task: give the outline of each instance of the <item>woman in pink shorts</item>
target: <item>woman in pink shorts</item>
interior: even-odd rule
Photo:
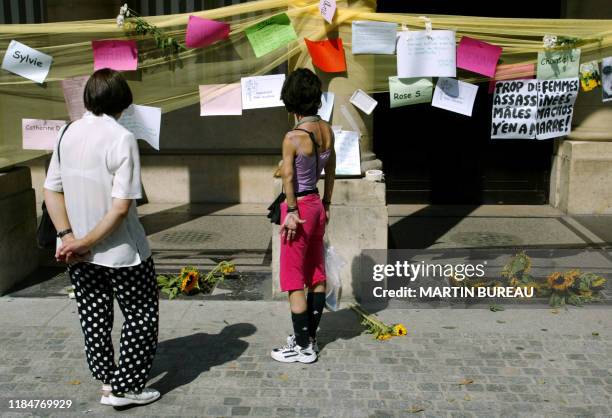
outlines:
[[[282,291],[288,291],[294,334],[287,337],[287,345],[272,350],[271,355],[276,361],[311,363],[317,359],[318,351],[316,333],[325,303],[325,269],[323,251],[323,239],[326,224],[329,220],[329,212],[335,176],[335,165],[334,136],[331,127],[317,115],[321,102],[321,82],[313,72],[307,69],[297,69],[286,78],[281,95],[287,111],[295,115],[297,122],[294,128],[285,135],[282,146],[283,159],[281,171],[286,200],[281,206],[281,226],[280,283]],[[317,182],[324,168],[326,173],[323,199],[321,200],[317,187]]]

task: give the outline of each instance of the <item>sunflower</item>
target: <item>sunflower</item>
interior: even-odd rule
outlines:
[[[568,289],[574,282],[574,281],[577,276],[574,271],[570,271],[564,275],[560,272],[555,272],[547,277],[547,281],[551,289],[559,291],[564,291]]]
[[[392,338],[392,335],[390,334],[380,334],[375,338],[378,340],[385,341],[383,340],[388,340]]]
[[[403,324],[395,324],[393,328],[393,335],[396,336],[404,336],[407,334],[407,330]]]
[[[223,275],[227,275],[232,273],[236,270],[234,265],[232,264],[228,264],[224,266],[223,266],[221,270],[221,271]]]
[[[193,290],[198,287],[198,278],[199,274],[195,271],[187,271],[181,283],[180,289],[184,293],[189,293]]]

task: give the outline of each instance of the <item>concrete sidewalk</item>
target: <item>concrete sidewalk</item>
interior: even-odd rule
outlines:
[[[75,302],[66,298],[24,298],[2,297],[0,301],[0,409],[2,416],[25,416],[8,408],[8,399],[71,399],[74,405],[68,410],[27,410],[23,412],[40,416],[115,416],[126,415],[163,416],[301,416],[305,417],[500,416],[610,416],[612,412],[612,342],[611,309],[603,307],[571,308],[567,310],[533,309],[508,310],[494,313],[488,310],[409,309],[387,309],[378,313],[386,323],[404,323],[408,329],[408,336],[385,342],[374,341],[370,335],[361,335],[362,328],[351,310],[323,314],[320,337],[323,348],[319,362],[309,365],[276,363],[268,357],[270,348],[282,341],[291,330],[287,304],[283,302],[224,302],[193,300],[161,302],[160,344],[151,375],[152,385],[162,391],[164,397],[154,404],[119,412],[99,404],[99,387],[89,376],[84,357],[82,337],[75,310]],[[114,331],[117,338],[121,317],[118,312]]]

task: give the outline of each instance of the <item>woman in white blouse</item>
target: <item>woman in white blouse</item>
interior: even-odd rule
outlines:
[[[56,258],[69,264],[68,272],[75,292],[79,315],[84,335],[87,361],[93,376],[102,383],[101,403],[116,406],[150,403],[161,395],[155,389],[144,388],[157,346],[158,326],[158,295],[155,270],[145,232],[137,216],[135,199],[141,198],[140,164],[137,142],[134,136],[117,122],[121,114],[132,102],[132,94],[127,83],[120,73],[106,68],[95,72],[87,82],[84,92],[84,103],[88,112],[80,119],[70,124],[62,131],[52,156],[44,187],[44,195],[49,214],[58,232],[58,243]],[[119,362],[115,363],[111,333],[113,321],[113,295],[115,295],[125,318],[121,336]]]

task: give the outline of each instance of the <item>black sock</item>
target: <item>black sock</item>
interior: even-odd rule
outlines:
[[[292,319],[294,331],[295,338],[298,345],[302,347],[307,347],[309,343],[308,324],[308,312],[298,313],[292,313]]]
[[[307,296],[307,301],[309,325],[309,336],[314,339],[316,336],[317,329],[319,325],[322,315],[325,304],[325,292],[309,292]]]

